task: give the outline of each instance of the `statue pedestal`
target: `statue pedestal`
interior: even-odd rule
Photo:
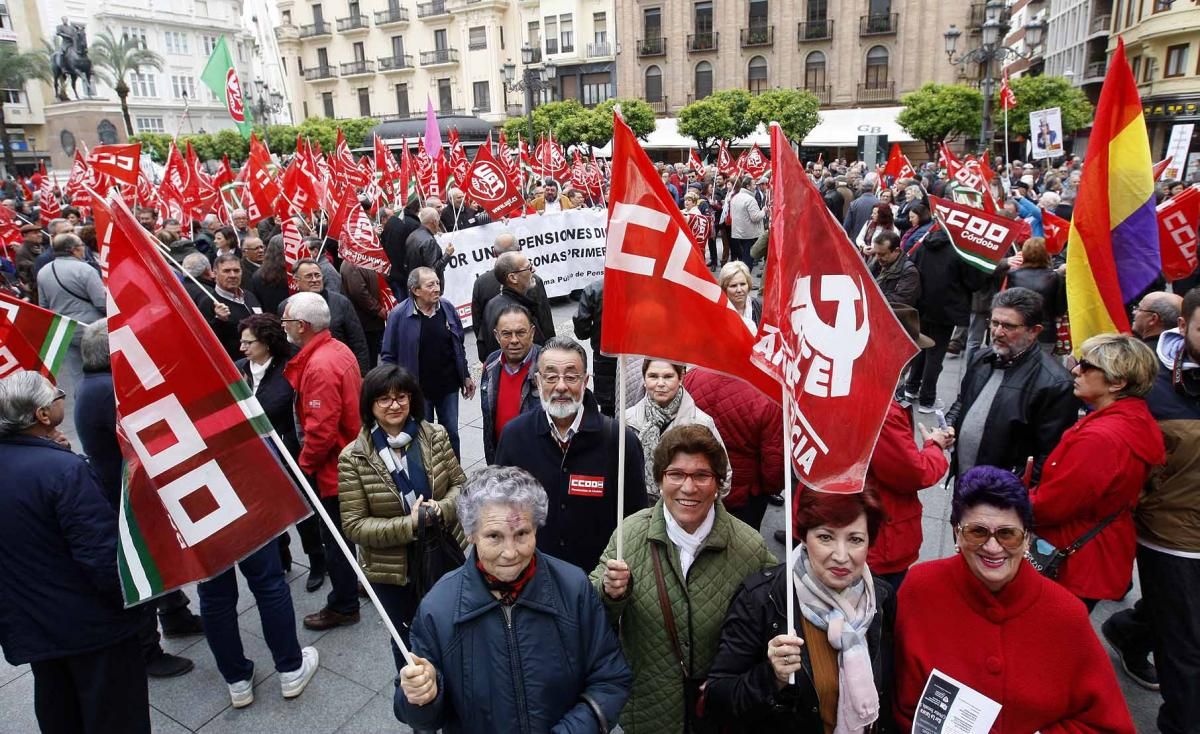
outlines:
[[[70,170],[77,147],[81,151],[83,143],[89,150],[100,144],[128,142],[119,101],[99,98],[49,103],[44,109],[45,121],[46,149],[51,153],[51,168],[58,171]]]

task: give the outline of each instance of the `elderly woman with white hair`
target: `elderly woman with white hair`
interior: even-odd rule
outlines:
[[[752,285],[750,270],[741,260],[732,260],[721,267],[718,277],[718,284],[727,297],[729,307],[740,315],[751,333],[756,333],[762,314],[762,303],[760,299],[750,296]]]
[[[579,568],[536,550],[536,530],[545,523],[549,505],[545,491],[530,474],[519,468],[490,466],[474,474],[463,488],[457,502],[458,518],[472,546],[464,565],[443,577],[420,603],[410,631],[413,663],[404,667],[394,701],[395,716],[418,731],[440,729],[456,734],[528,731],[608,732],[629,695],[632,676],[595,592]]]

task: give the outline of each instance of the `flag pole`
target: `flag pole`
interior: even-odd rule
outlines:
[[[616,560],[623,560],[623,524],[625,501],[626,432],[627,422],[625,409],[626,395],[625,372],[625,363],[624,354],[618,354],[617,359],[617,390],[618,398],[616,408],[619,423],[618,446],[617,508],[616,545]]]
[[[326,511],[317,494],[276,432],[272,429],[269,435],[275,446],[284,459],[301,486],[313,507],[329,530],[338,547],[347,560],[375,608],[393,640],[410,666],[415,664],[412,655],[399,634],[397,629],[379,599],[371,583],[367,578],[355,555],[346,544],[341,531]]]
[[[786,390],[782,390],[783,445],[784,461],[784,497],[785,573],[785,599],[787,634],[795,636],[794,603],[794,574],[792,549],[793,543],[793,501],[791,416],[790,398]],[[789,675],[789,683],[795,684],[795,673]]]

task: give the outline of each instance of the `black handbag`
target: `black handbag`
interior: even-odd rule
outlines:
[[[1038,572],[1050,579],[1056,579],[1061,571],[1062,564],[1119,516],[1120,511],[1105,518],[1065,548],[1059,548],[1040,536],[1033,534],[1025,557]]]
[[[465,561],[465,555],[454,536],[446,526],[440,514],[429,507],[424,506],[419,509],[418,518],[417,537],[411,546],[409,577],[418,598],[422,598],[442,576],[462,566]]]

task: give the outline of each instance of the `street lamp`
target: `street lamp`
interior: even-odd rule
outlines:
[[[281,93],[273,90],[265,97],[262,91],[266,84],[259,84],[259,92],[253,108],[256,118],[262,121],[264,144],[270,149],[267,127],[273,123],[273,116],[283,109],[283,97]]]
[[[502,70],[506,92],[525,91],[528,135],[531,145],[533,145],[533,122],[532,113],[534,106],[535,92],[541,92],[548,89],[553,89],[557,71],[555,64],[548,62],[539,68],[533,68],[535,49],[527,43],[522,46],[521,53],[522,67],[521,76],[518,80],[516,65],[510,61],[502,66]]]
[[[993,136],[992,125],[992,101],[995,78],[994,66],[997,61],[1028,59],[1034,55],[1033,49],[1041,44],[1046,25],[1042,20],[1032,20],[1024,26],[1024,40],[1028,50],[1023,52],[1000,44],[1004,27],[1002,16],[1004,5],[1000,0],[989,0],[985,6],[985,19],[981,27],[981,43],[980,47],[964,53],[956,59],[957,43],[963,32],[952,24],[944,33],[945,52],[951,64],[958,66],[969,63],[979,64],[982,68],[983,111],[980,140],[981,150],[988,150]]]

